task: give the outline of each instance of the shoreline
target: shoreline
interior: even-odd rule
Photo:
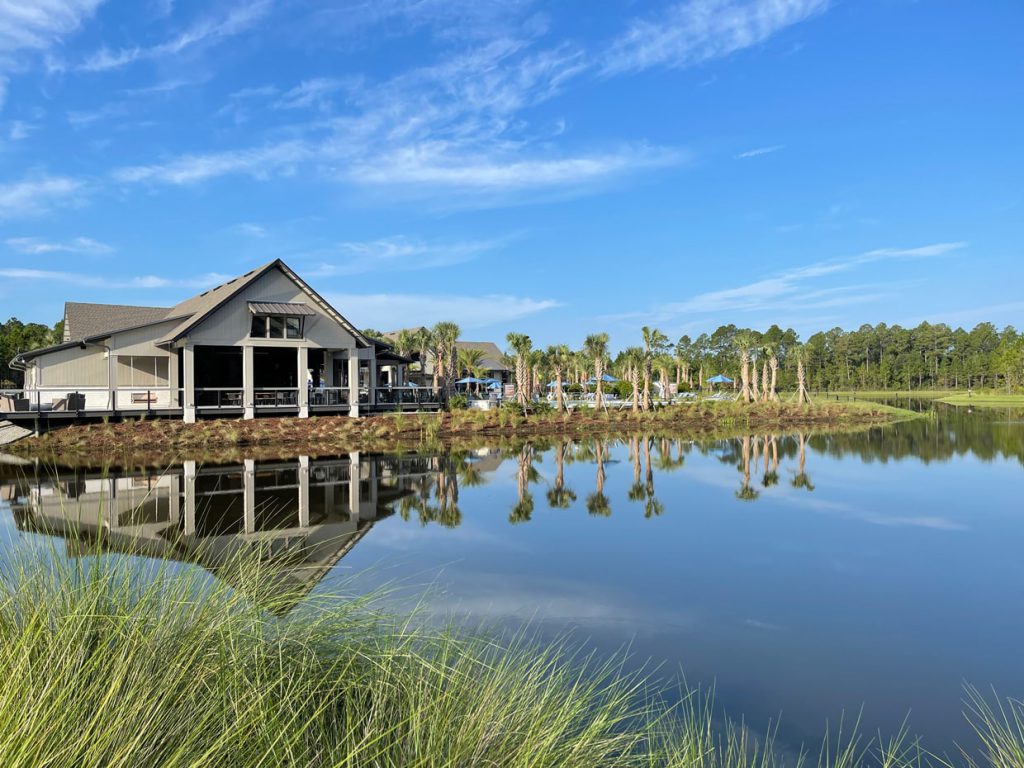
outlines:
[[[436,414],[392,414],[353,419],[348,417],[272,418],[249,420],[211,420],[188,424],[178,421],[143,420],[71,426],[6,446],[5,452],[17,457],[42,459],[64,465],[164,465],[200,454],[205,462],[224,463],[243,457],[269,459],[295,455],[326,456],[356,451],[377,452],[401,452],[425,449],[479,446],[482,442],[524,441],[534,439],[577,439],[611,437],[643,431],[671,437],[704,438],[739,436],[750,431],[854,431],[922,417],[921,413],[877,403],[851,401],[800,406],[784,403],[739,404],[705,402],[671,406],[650,412],[621,411],[523,414],[509,409],[494,411],[459,411]]]

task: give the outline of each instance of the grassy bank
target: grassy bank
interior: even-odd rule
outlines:
[[[154,566],[146,571],[115,558],[87,557],[66,561],[54,553],[21,556],[5,563],[0,591],[0,764],[8,767],[95,768],[117,766],[335,766],[384,768],[509,766],[722,766],[767,768],[784,764],[770,739],[759,742],[746,727],[721,724],[708,697],[686,692],[672,705],[642,678],[621,673],[615,664],[598,665],[558,648],[423,627],[408,618],[382,615],[364,600],[321,594],[283,618],[255,609],[242,595],[257,592],[270,573],[256,562],[237,563],[236,591],[188,572]],[[867,740],[845,733],[808,752],[819,766],[923,765],[926,754],[908,738]],[[973,696],[968,714],[988,739],[990,753],[978,763],[1006,768],[1024,765],[1020,704],[1009,703],[1003,714]]]
[[[778,431],[812,429],[851,429],[918,417],[913,412],[877,403],[845,401],[802,406],[788,403],[747,405],[733,402],[705,402],[674,406],[646,413],[582,410],[566,414],[547,412],[526,415],[509,409],[428,414],[394,414],[355,419],[345,417],[277,418],[250,420],[204,420],[191,425],[178,421],[139,421],[71,426],[8,446],[8,452],[22,455],[59,456],[62,462],[93,461],[165,465],[187,454],[208,461],[233,460],[242,454],[249,458],[270,458],[283,455],[325,456],[353,451],[404,451],[435,444],[458,445],[511,438],[556,437],[576,438],[622,435],[636,430],[692,438],[733,435],[749,431]]]
[[[1024,394],[1012,394],[989,392],[971,394],[963,393],[941,398],[940,402],[958,406],[965,406],[998,408],[1002,407],[1011,408],[1024,408]]]

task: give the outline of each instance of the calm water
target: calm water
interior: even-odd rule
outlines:
[[[217,566],[238,549],[268,545],[274,555],[302,550],[305,564],[289,573],[290,586],[322,591],[354,577],[367,589],[384,580],[432,588],[431,610],[513,625],[527,620],[547,634],[567,631],[607,653],[628,646],[636,660],[655,659],[667,675],[681,669],[691,683],[716,683],[720,704],[756,727],[782,715],[780,736],[789,746],[821,738],[826,720],[863,710],[864,728],[894,732],[909,714],[910,727],[938,751],[969,735],[959,705],[964,680],[1014,696],[1024,696],[1024,666],[1018,656],[1024,633],[1024,558],[1024,412],[937,408],[929,419],[850,435],[782,434],[703,442],[634,438],[403,457],[359,455],[213,467],[188,462],[165,471],[47,470],[31,466],[0,469],[0,527],[7,548],[72,529],[91,534],[102,524],[111,550],[173,560],[228,578]]]

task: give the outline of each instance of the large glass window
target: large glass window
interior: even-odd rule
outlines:
[[[253,315],[250,336],[254,338],[286,339],[303,339],[303,318],[293,316]]]
[[[169,361],[167,357],[144,356],[125,356],[118,356],[117,377],[117,386],[134,387],[167,386],[169,377]]]

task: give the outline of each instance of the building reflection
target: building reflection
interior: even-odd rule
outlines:
[[[274,604],[287,609],[301,598],[383,518],[392,514],[395,501],[421,493],[437,476],[438,456],[384,457],[353,453],[343,457],[265,462],[246,461],[237,465],[208,467],[189,460],[163,471],[107,472],[78,469],[27,477],[5,488],[19,531],[63,537],[69,557],[104,551],[140,555],[200,565],[230,583],[236,566],[248,555],[283,565],[271,570],[277,592],[289,598]]]

